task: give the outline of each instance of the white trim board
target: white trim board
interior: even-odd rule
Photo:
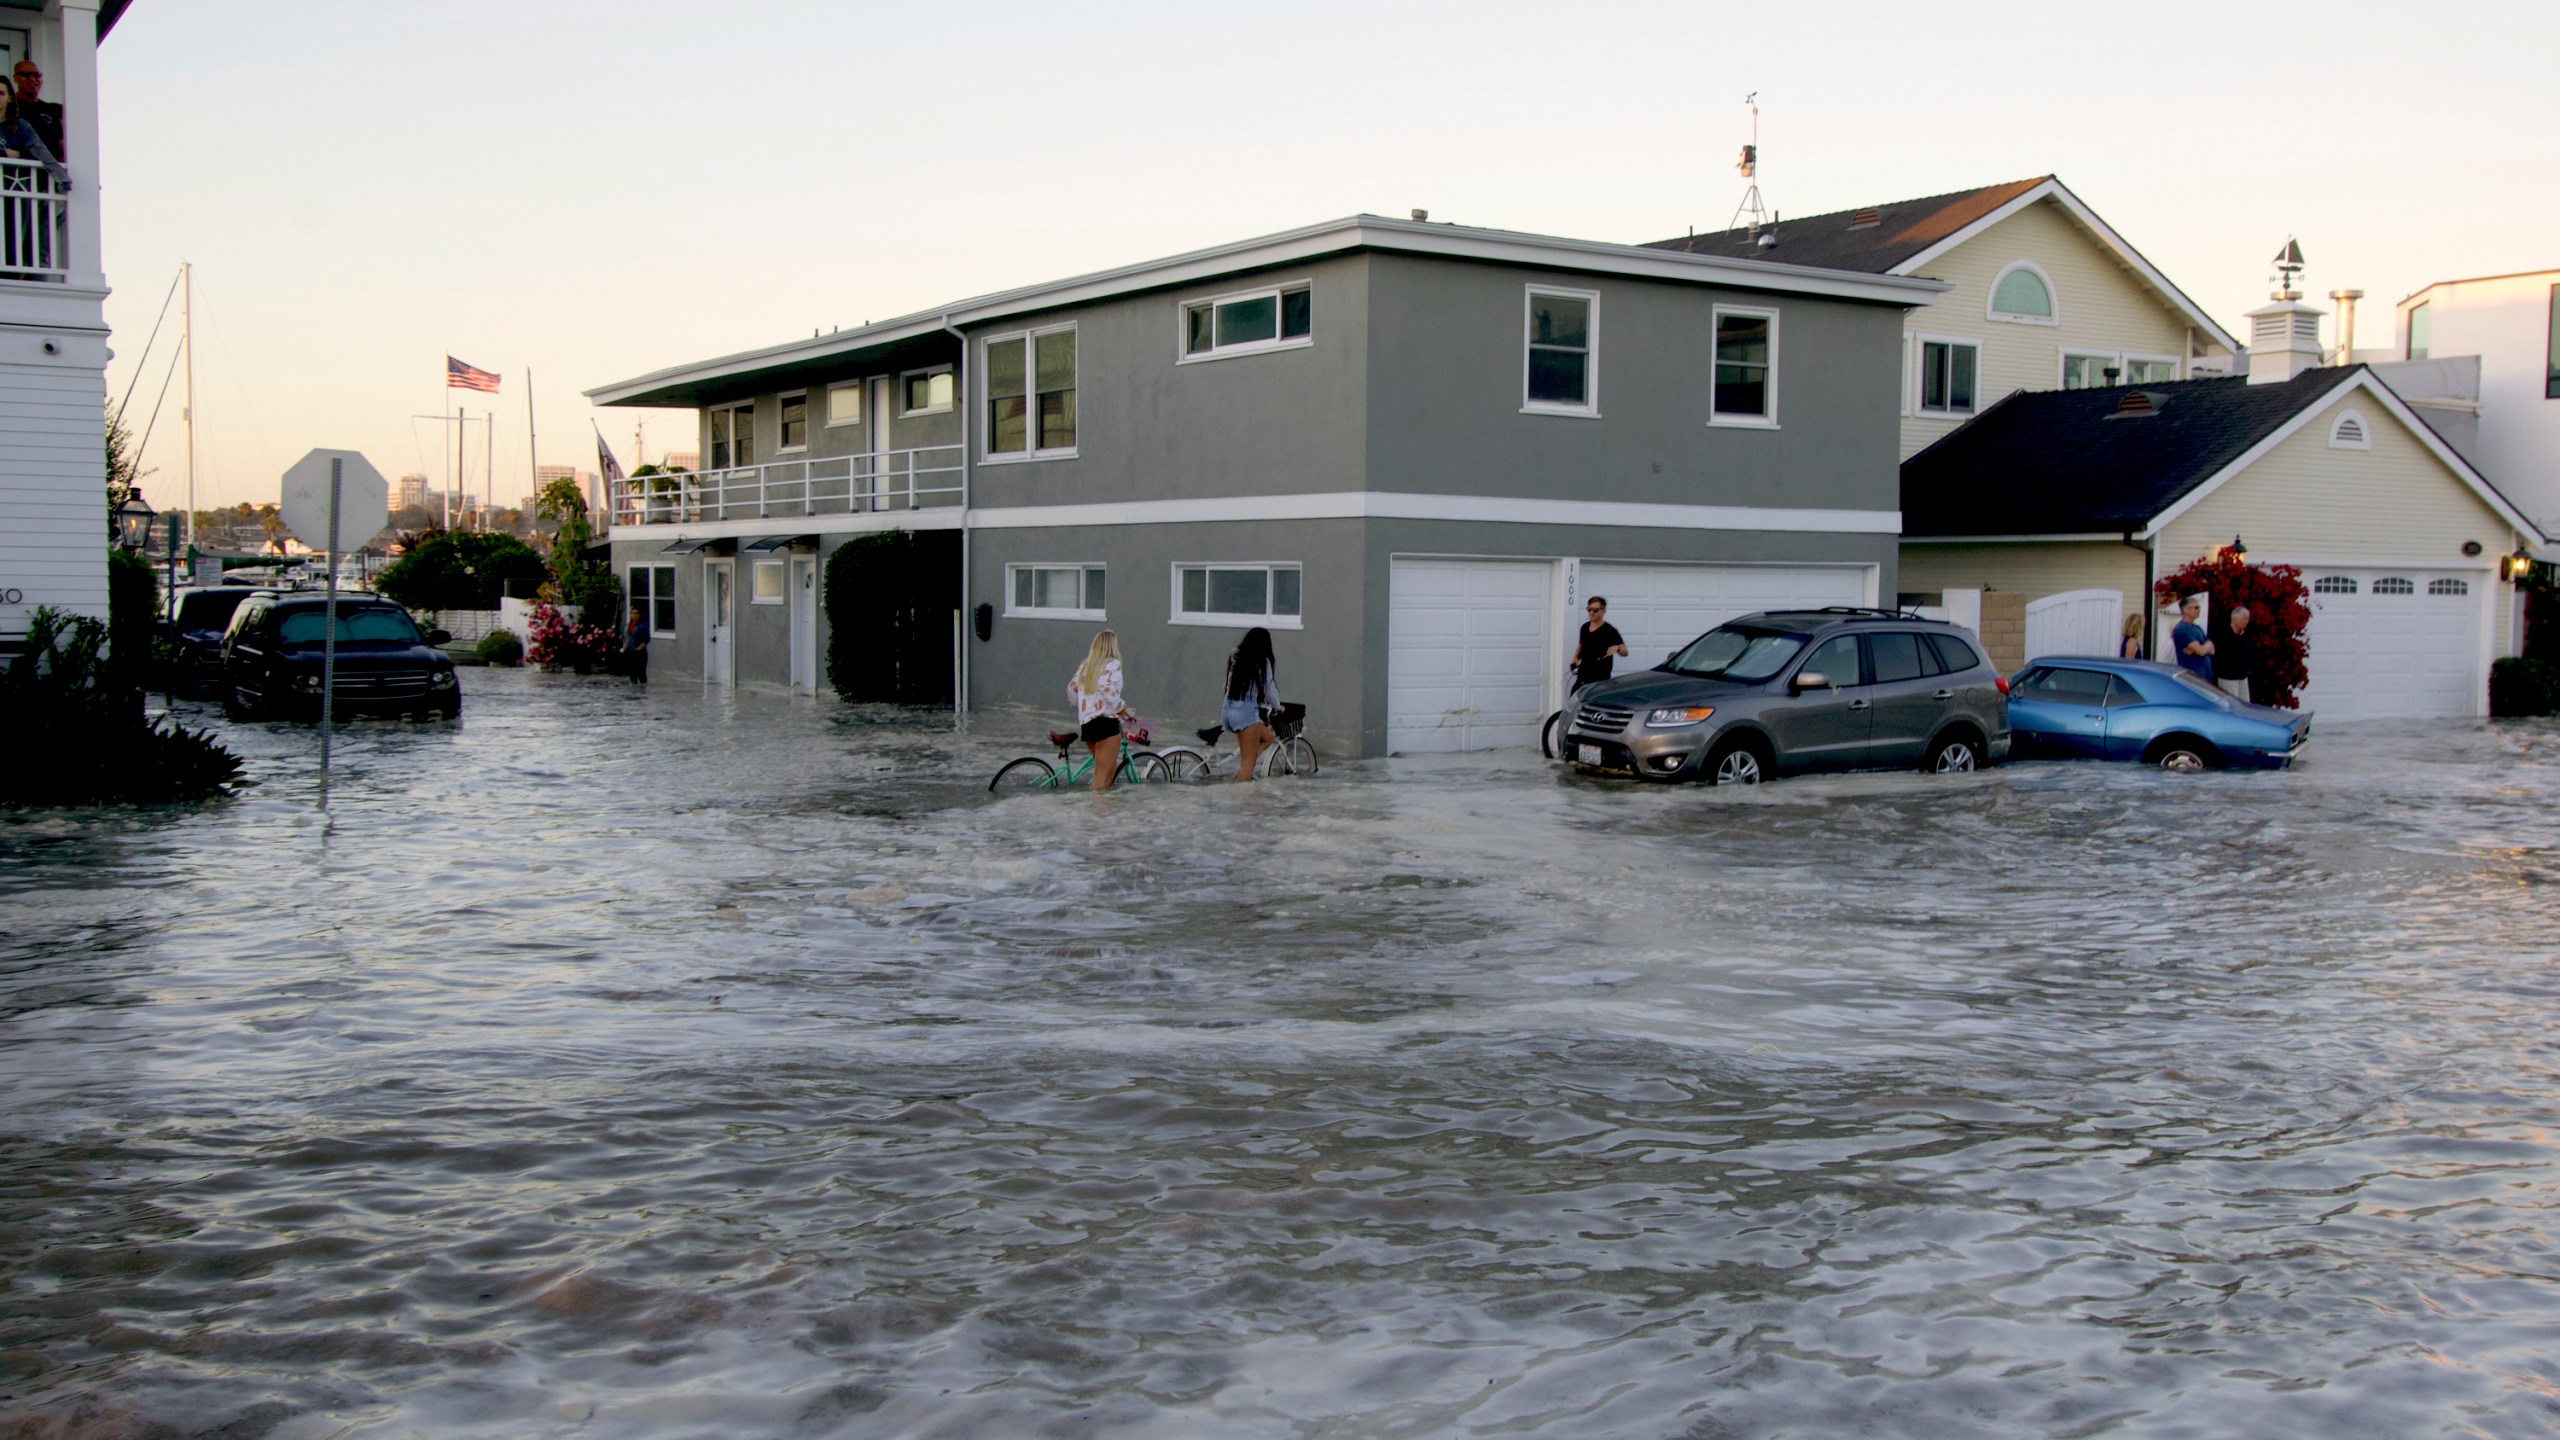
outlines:
[[[1700,530],[1729,530],[1898,535],[1900,511],[1684,505],[1357,491],[973,509],[968,516],[970,529],[1286,520],[1359,519],[1407,519]]]
[[[979,297],[801,341],[675,366],[582,392],[597,404],[665,403],[645,398],[668,387],[748,376],[771,368],[845,356],[946,330],[1143,291],[1201,283],[1223,276],[1364,249],[1696,284],[1770,293],[1824,296],[1914,307],[1928,305],[1951,284],[1901,273],[1883,275],[1504,231],[1358,215],[1165,258]]]

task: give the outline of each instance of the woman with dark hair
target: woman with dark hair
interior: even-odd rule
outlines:
[[[1272,641],[1268,629],[1257,627],[1249,630],[1229,657],[1223,694],[1222,723],[1237,736],[1240,752],[1236,781],[1251,782],[1260,754],[1278,740],[1264,715],[1279,708]]]

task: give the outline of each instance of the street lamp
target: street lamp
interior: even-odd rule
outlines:
[[[2516,582],[2522,582],[2531,576],[2536,561],[2528,550],[2520,548],[2505,558],[2506,579]]]
[[[118,542],[122,548],[133,551],[142,551],[148,543],[150,528],[156,512],[137,490],[129,494],[127,499],[114,512]]]
[[[2230,555],[2236,559],[2245,559],[2248,549],[2240,536],[2236,534],[2228,549]]]

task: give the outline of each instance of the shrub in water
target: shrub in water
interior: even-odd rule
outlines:
[[[0,770],[0,805],[47,806],[198,800],[219,797],[241,784],[241,762],[204,732],[145,718],[140,692],[108,660],[107,627],[93,618],[64,616],[46,606],[31,616],[24,649],[0,674],[0,751],[15,758]]]
[[[2509,657],[2494,660],[2490,673],[2490,715],[2499,718],[2545,716],[2560,713],[2560,664],[2539,658]]]
[[[504,629],[490,631],[476,644],[475,653],[484,664],[501,667],[516,667],[525,659],[525,644],[512,632]]]
[[[535,604],[532,613],[530,640],[523,657],[547,670],[571,669],[580,674],[612,669],[620,640],[611,629],[574,620],[558,608],[546,603]]]

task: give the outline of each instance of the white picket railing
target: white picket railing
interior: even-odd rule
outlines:
[[[69,277],[68,195],[55,189],[44,167],[32,161],[0,159],[0,278],[58,280]]]
[[[628,477],[615,482],[609,499],[613,526],[814,517],[957,506],[963,498],[962,446],[945,445],[685,472]]]

